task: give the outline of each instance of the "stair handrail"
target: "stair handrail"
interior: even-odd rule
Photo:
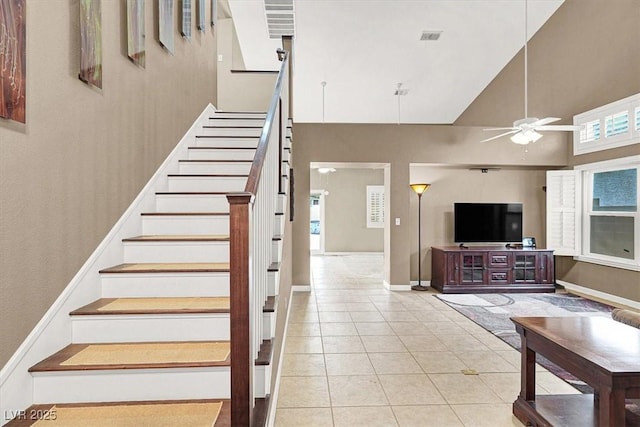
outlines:
[[[267,295],[267,277],[271,256],[272,242],[278,193],[281,189],[283,137],[286,133],[289,111],[288,80],[289,64],[289,53],[278,48],[278,58],[282,62],[254,158],[251,167],[244,192],[228,193],[227,197],[230,207],[230,308],[231,386],[231,426],[251,426],[253,421],[255,360],[262,340],[262,311]],[[278,142],[271,141],[277,137]]]

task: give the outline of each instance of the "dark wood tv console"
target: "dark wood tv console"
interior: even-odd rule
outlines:
[[[471,246],[467,247],[453,246],[432,247],[432,268],[431,287],[443,293],[494,293],[517,292],[555,292],[555,279],[553,250],[527,248],[517,249],[501,246]]]

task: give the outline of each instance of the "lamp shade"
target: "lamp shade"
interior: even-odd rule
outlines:
[[[533,130],[524,130],[526,131],[521,131],[511,136],[511,141],[517,144],[522,145],[526,145],[535,142],[543,136],[541,134]]]
[[[418,184],[410,184],[410,186],[415,193],[419,195],[423,194],[426,191],[430,188],[431,184],[420,183]]]

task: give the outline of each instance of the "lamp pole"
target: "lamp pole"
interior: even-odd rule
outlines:
[[[410,186],[414,192],[418,195],[418,254],[417,258],[418,262],[418,284],[411,286],[412,290],[420,291],[424,291],[429,290],[429,286],[422,286],[421,283],[421,199],[422,195],[425,191],[429,189],[430,184],[411,184]]]

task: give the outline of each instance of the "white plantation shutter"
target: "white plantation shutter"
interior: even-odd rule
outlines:
[[[546,240],[547,248],[555,250],[555,255],[568,255],[572,256],[578,254],[578,230],[580,230],[579,217],[579,199],[578,172],[573,170],[547,171],[547,233]]]
[[[367,192],[367,228],[384,228],[384,186],[378,185],[366,186]]]

